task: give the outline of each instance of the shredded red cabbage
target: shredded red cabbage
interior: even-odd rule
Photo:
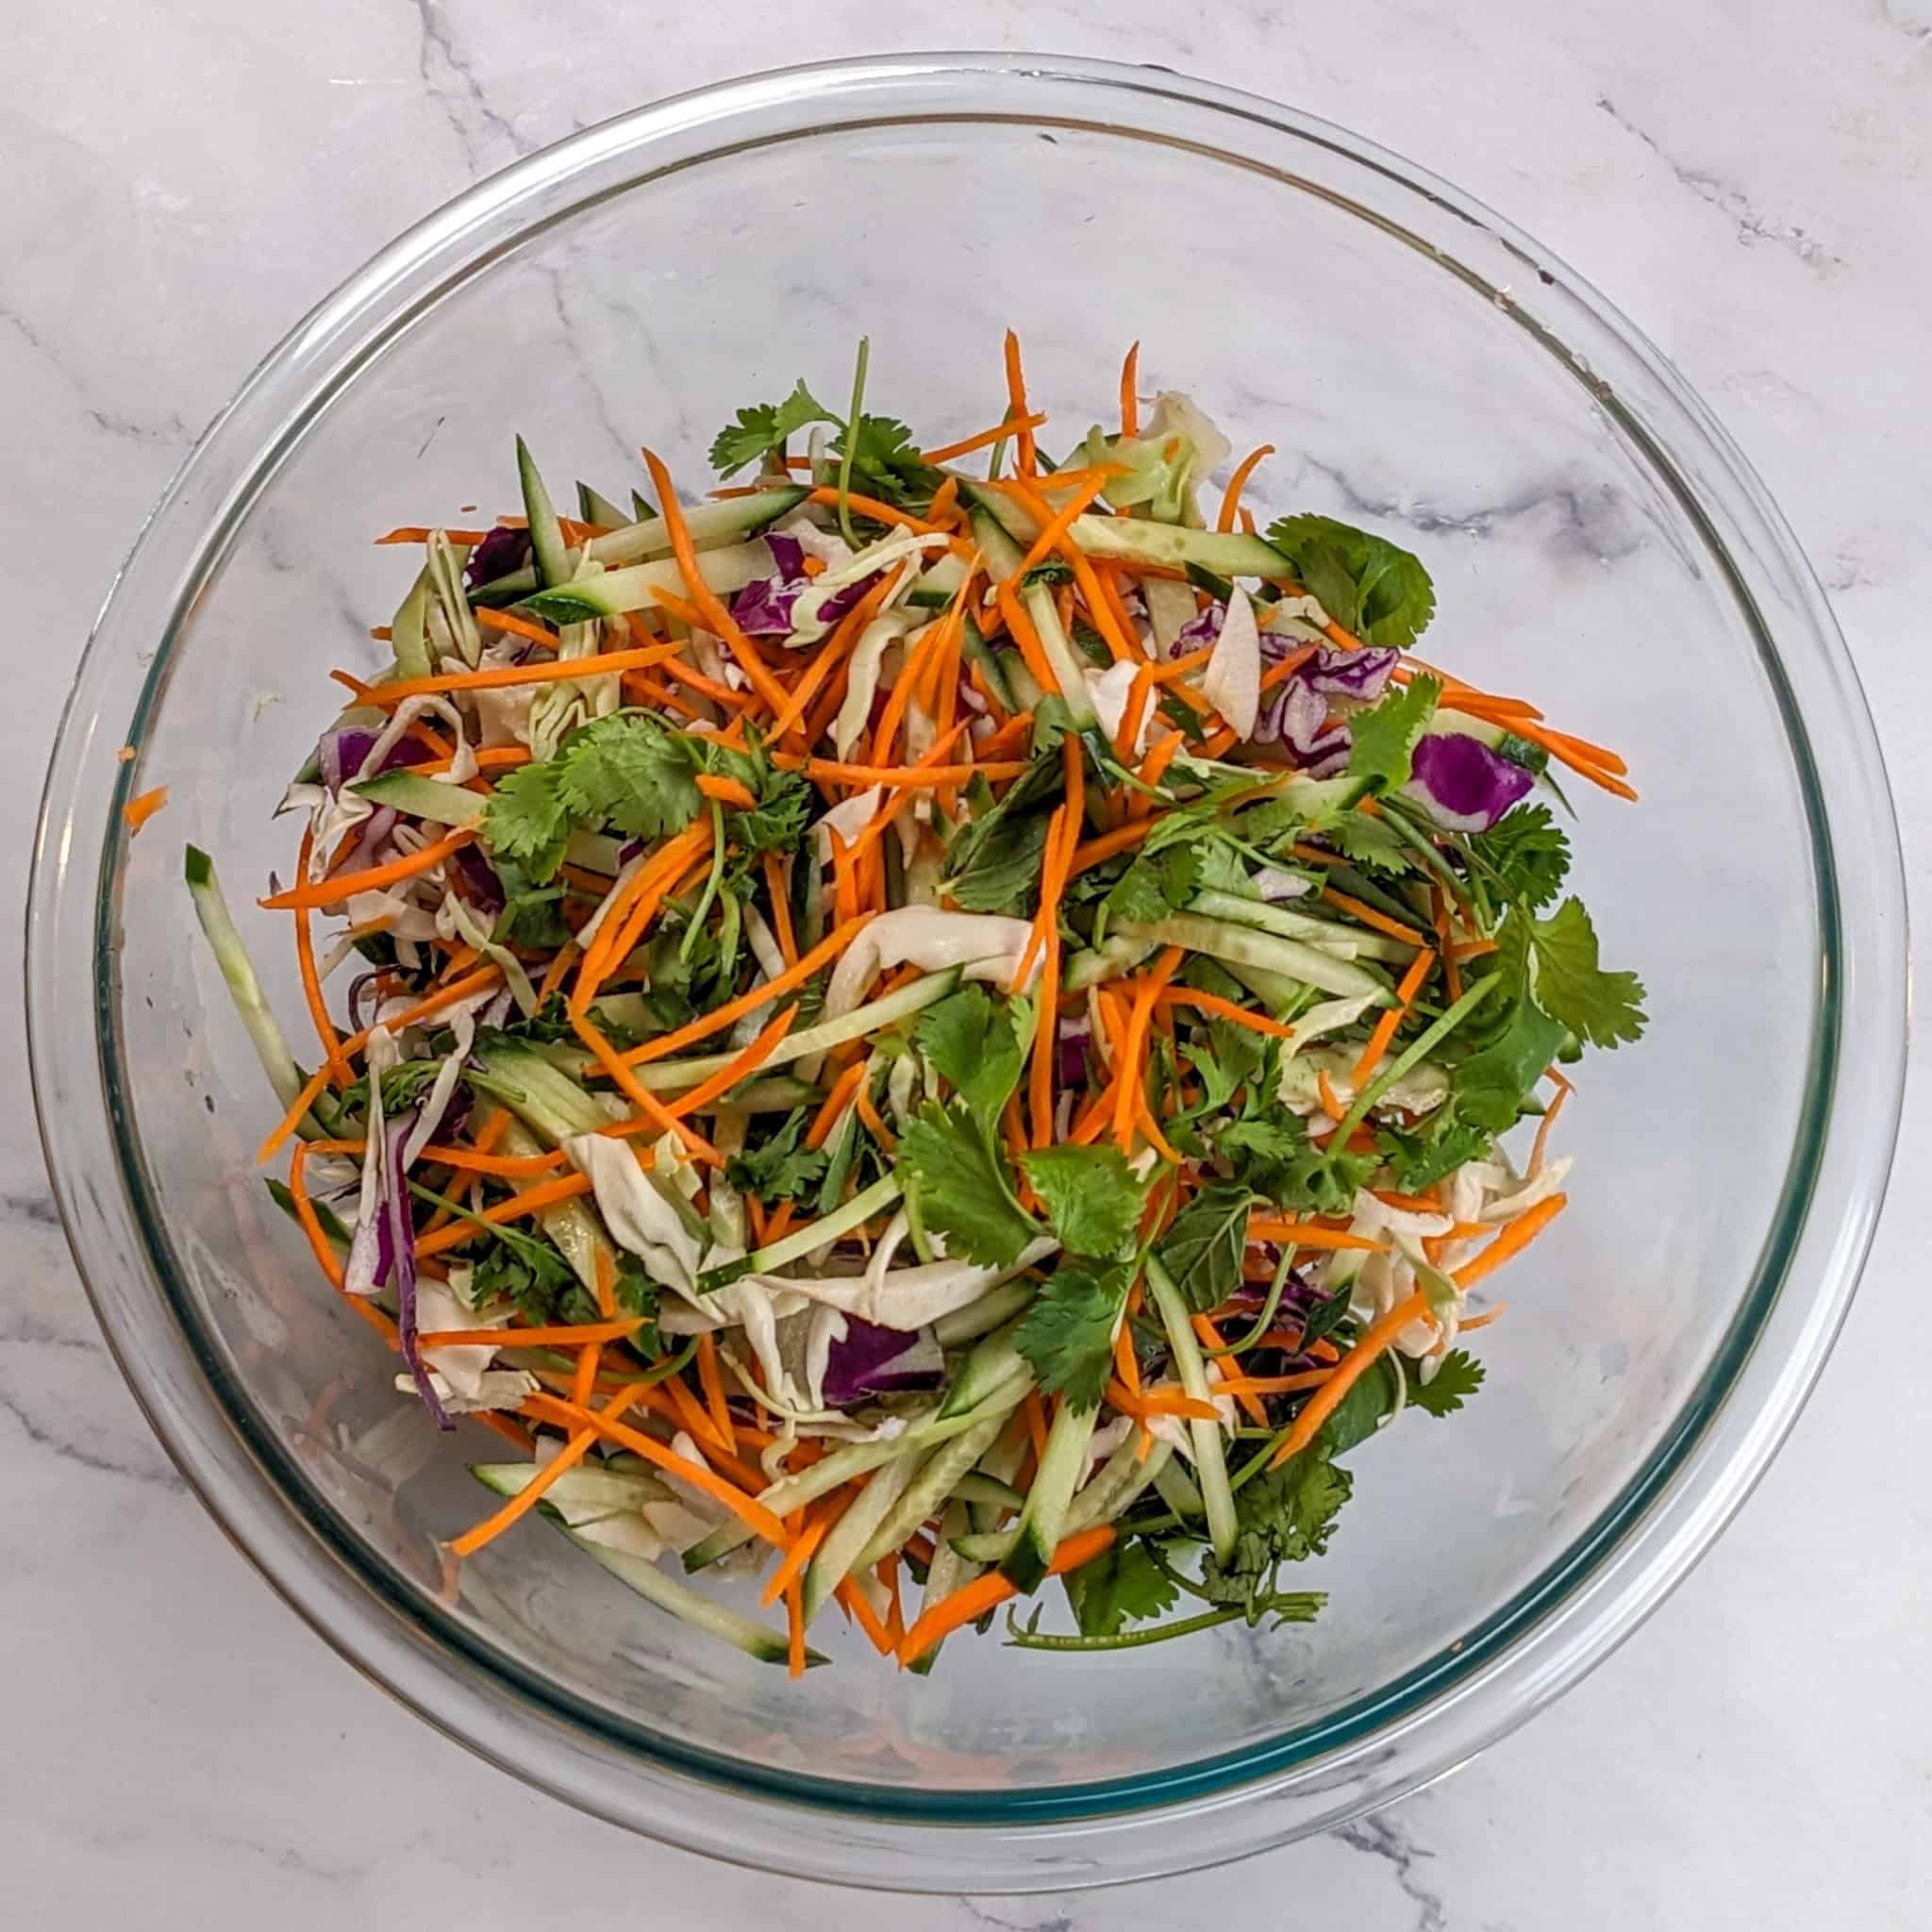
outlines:
[[[1488,831],[1535,783],[1532,772],[1499,756],[1473,736],[1447,732],[1425,734],[1415,746],[1411,777],[1403,791],[1424,806],[1434,820],[1447,829],[1468,833]]]
[[[846,1315],[844,1336],[831,1343],[823,1384],[825,1403],[833,1407],[848,1407],[870,1395],[938,1389],[943,1380],[943,1353],[929,1327],[908,1334]]]

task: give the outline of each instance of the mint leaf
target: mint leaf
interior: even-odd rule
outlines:
[[[1133,1242],[1146,1201],[1147,1183],[1137,1176],[1117,1146],[1057,1145],[1034,1150],[1020,1157],[1020,1165],[1044,1207],[1056,1235],[1070,1254],[1111,1257]]]
[[[694,742],[646,713],[627,712],[598,719],[571,734],[551,762],[560,767],[556,794],[575,820],[587,824],[606,824],[633,838],[655,839],[684,828],[695,819],[703,802],[694,780],[704,766]]]
[[[995,1119],[1018,1083],[1026,1054],[1026,1036],[1023,1024],[1028,1009],[1020,1002],[994,998],[981,986],[970,985],[938,1002],[922,1015],[915,1029],[915,1042],[983,1124]]]
[[[1567,837],[1545,805],[1528,803],[1507,813],[1489,832],[1471,835],[1466,843],[1472,858],[1491,877],[1500,897],[1520,903],[1535,912],[1557,897],[1570,865],[1571,854]]]
[[[1530,936],[1535,957],[1535,996],[1540,1007],[1589,1043],[1607,1048],[1641,1038],[1647,1020],[1641,1007],[1645,989],[1634,972],[1604,972],[1598,965],[1598,941],[1591,921],[1580,901],[1573,896],[1548,920],[1530,920]]]
[[[783,403],[755,405],[740,409],[734,422],[721,430],[710,447],[710,462],[721,476],[727,476],[782,446],[791,434],[814,422],[836,423],[839,419],[815,400],[801,378]]]
[[[897,1168],[919,1187],[919,1207],[926,1227],[946,1236],[949,1253],[986,1266],[1010,1267],[1041,1228],[1018,1205],[1006,1160],[970,1112],[928,1101],[904,1131],[898,1149]]]
[[[1353,740],[1347,774],[1352,778],[1370,780],[1380,791],[1397,791],[1410,779],[1412,752],[1435,710],[1441,689],[1438,679],[1418,675],[1402,689],[1391,691],[1371,709],[1354,714],[1349,721]]]
[[[1155,1248],[1156,1254],[1194,1312],[1206,1313],[1224,1303],[1241,1284],[1251,1195],[1245,1186],[1215,1181],[1196,1193]]]
[[[1425,1383],[1416,1372],[1409,1374],[1407,1394],[1408,1404],[1436,1418],[1457,1412],[1483,1383],[1486,1372],[1482,1363],[1462,1349],[1452,1349],[1443,1357],[1433,1376]]]
[[[1097,1406],[1111,1370],[1113,1333],[1130,1284],[1131,1271],[1124,1264],[1064,1259],[1043,1285],[1013,1331],[1013,1342],[1033,1369],[1043,1394],[1058,1394],[1079,1410]]]
[[[1082,1636],[1116,1637],[1128,1623],[1145,1621],[1164,1614],[1177,1603],[1179,1590],[1139,1539],[1115,1544],[1065,1576],[1064,1588]]]
[[[1306,513],[1279,519],[1267,531],[1268,541],[1288,558],[1299,580],[1336,622],[1370,644],[1407,647],[1426,628],[1435,609],[1435,593],[1427,572],[1414,555],[1373,534],[1319,514]]]
[[[1324,1454],[1337,1458],[1376,1432],[1392,1409],[1396,1393],[1395,1374],[1385,1355],[1361,1374],[1318,1433],[1314,1442],[1302,1456]],[[1297,1457],[1283,1466],[1285,1470],[1301,1458]]]
[[[556,759],[525,765],[503,774],[486,805],[482,826],[483,838],[491,850],[522,864],[532,880],[541,884],[553,876],[562,859],[571,829],[571,813],[560,794],[561,767]]]

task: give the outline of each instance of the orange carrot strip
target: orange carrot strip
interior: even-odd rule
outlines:
[[[124,818],[130,834],[138,832],[146,822],[167,805],[169,793],[168,787],[164,785],[147,791],[129,800],[123,808]]]
[[[649,648],[610,651],[577,658],[511,666],[394,681],[362,689],[360,701],[390,709],[409,697],[472,690],[503,689],[578,677],[647,669],[676,656],[680,647],[673,643]]]
[[[1140,343],[1137,340],[1127,351],[1123,362],[1119,387],[1121,437],[1125,438],[1137,437],[1139,433],[1138,402],[1136,388]]]
[[[1025,666],[1041,690],[1050,694],[1059,694],[1060,687],[1030,618],[1010,587],[1004,583],[995,588],[997,606]]]
[[[478,1218],[491,1226],[511,1222],[591,1191],[591,1183],[585,1175],[571,1174],[524,1190],[482,1211]],[[473,1238],[475,1230],[471,1221],[455,1222],[417,1241],[417,1257],[425,1258],[457,1246]]]
[[[818,1516],[807,1524],[767,1582],[760,1593],[760,1605],[768,1607],[776,1601],[793,1579],[799,1575],[837,1517],[838,1510]]]
[[[725,1027],[750,1010],[793,990],[838,956],[857,936],[865,922],[863,917],[843,923],[786,973],[755,987],[708,1013],[623,1055],[622,1058],[628,1067],[665,1058]]]
[[[1276,1468],[1308,1444],[1361,1374],[1389,1348],[1410,1323],[1429,1316],[1427,1292],[1418,1290],[1367,1329],[1325,1381],[1302,1408],[1268,1465]]]
[[[1230,1389],[1224,1379],[1212,1385],[1214,1394],[1231,1393],[1242,1411],[1258,1426],[1264,1428],[1268,1426],[1267,1412],[1255,1393],[1241,1388]],[[1210,1353],[1219,1350],[1223,1344],[1223,1338],[1207,1314],[1197,1313],[1191,1316],[1191,1324],[1198,1339]]]
[[[894,1647],[885,1624],[880,1621],[855,1579],[849,1576],[840,1584],[834,1594],[836,1599],[859,1624],[864,1633],[881,1655],[892,1656]]]
[[[699,1338],[697,1360],[700,1380],[709,1416],[722,1441],[727,1445],[735,1445],[735,1433],[727,1403],[714,1334],[708,1331]]]
[[[1037,469],[1037,453],[1030,425],[1019,340],[1009,327],[1004,337],[1004,360],[1008,391],[1009,416],[1014,421],[1017,466],[1023,475],[1033,475]]]
[[[715,1147],[672,1112],[667,1105],[640,1083],[625,1057],[621,1057],[586,1014],[573,1016],[573,1024],[577,1036],[640,1113],[662,1131],[675,1132],[690,1154],[716,1167],[722,1167],[724,1162]]]
[[[695,1088],[666,1104],[673,1118],[704,1108],[759,1067],[790,1031],[801,1009],[796,1002],[776,1015],[726,1066]]]
[[[1257,1215],[1251,1217],[1248,1228],[1249,1242],[1274,1242],[1326,1249],[1369,1252],[1387,1252],[1387,1244],[1368,1237],[1325,1227],[1310,1223]]]
[[[420,874],[439,864],[474,839],[474,830],[461,826],[419,851],[375,866],[299,886],[258,900],[260,908],[276,910],[319,908],[336,904],[359,892],[381,890]]]
[[[632,1316],[579,1324],[539,1324],[524,1328],[489,1328],[427,1331],[419,1335],[419,1344],[425,1348],[449,1346],[575,1347],[624,1339],[643,1325],[643,1318]]]
[[[1436,958],[1433,949],[1424,946],[1414,958],[1396,989],[1396,1005],[1383,1012],[1375,1024],[1354,1070],[1354,1083],[1358,1091],[1366,1086],[1387,1051]]]
[[[1143,664],[1136,673],[1130,687],[1114,743],[1115,756],[1123,765],[1131,766],[1136,762],[1136,750],[1153,687],[1154,672],[1152,665]]]
[[[1182,1007],[1210,1013],[1254,1031],[1278,1038],[1289,1038],[1294,1029],[1267,1016],[1253,1012],[1221,997],[1186,988],[1168,986],[1159,996],[1161,1005]]]
[[[1556,1099],[1551,1103],[1539,1125],[1533,1144],[1529,1171],[1532,1175],[1540,1173],[1543,1165],[1548,1139],[1558,1115],[1574,1089],[1566,1084],[1558,1090]]]
[[[1525,1247],[1567,1207],[1567,1194],[1558,1192],[1546,1197],[1503,1229],[1482,1252],[1454,1274],[1458,1289],[1468,1289]]]
[[[559,643],[557,634],[537,624],[508,612],[487,607],[478,607],[474,613],[476,622],[482,628],[518,637],[555,651]]]
[[[775,850],[768,850],[763,856],[762,870],[773,917],[773,923],[781,953],[788,966],[795,966],[799,958],[783,861]]]
[[[700,794],[716,802],[741,809],[756,809],[758,800],[749,788],[741,781],[730,777],[701,774],[693,781]]]
[[[861,1059],[856,1061],[840,1075],[814,1117],[807,1135],[805,1144],[808,1150],[815,1151],[824,1143],[855,1090],[868,1072],[868,1063]]]
[[[896,1650],[901,1665],[911,1664],[951,1632],[987,1613],[1017,1593],[1016,1586],[995,1570],[972,1580],[925,1609],[908,1630]],[[1049,1563],[1047,1574],[1059,1575],[1081,1567],[1113,1543],[1115,1532],[1112,1526],[1104,1524],[1062,1540]]]
[[[1058,510],[1050,512],[1041,530],[1007,580],[1016,591],[1026,575],[1043,561],[1066,536],[1074,521],[1100,493],[1109,476],[1096,475],[1072,493]]]
[[[1013,436],[1019,425],[1009,417],[991,428],[922,453],[921,461],[928,465],[938,465],[973,453]],[[1029,431],[1045,424],[1048,419],[1043,412],[1026,419],[1024,425]]]
[[[1347,912],[1363,924],[1385,935],[1419,948],[1425,944],[1424,936],[1411,927],[1389,917],[1362,901],[1331,888],[1324,888],[1320,895],[1324,902]]]
[[[1127,823],[1077,847],[1073,856],[1069,875],[1074,875],[1132,847],[1146,838],[1158,821],[1153,817]]]
[[[332,1078],[339,1088],[345,1088],[351,1080],[350,1069],[341,1055],[340,1040],[328,1013],[316,965],[308,908],[302,908],[294,912],[298,968],[305,998]],[[312,825],[304,828],[297,863],[297,878],[307,880],[312,849]]]
[[[1274,445],[1263,443],[1244,458],[1232,475],[1224,496],[1216,526],[1219,532],[1229,532],[1235,528],[1236,514],[1244,487],[1259,462],[1274,452]]]
[[[1166,946],[1153,969],[1141,977],[1136,991],[1123,1047],[1120,1067],[1121,1086],[1114,1115],[1114,1137],[1124,1152],[1131,1151],[1137,1104],[1144,1097],[1142,1063],[1149,1020],[1155,1000],[1180,964],[1184,956],[1181,947]]]

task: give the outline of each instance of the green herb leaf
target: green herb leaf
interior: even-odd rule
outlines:
[[[1441,691],[1440,681],[1428,676],[1416,676],[1405,687],[1391,692],[1373,708],[1351,717],[1352,745],[1348,772],[1351,778],[1371,780],[1379,791],[1397,791],[1410,779],[1412,753],[1435,710]]]
[[[1111,1370],[1113,1333],[1131,1281],[1131,1270],[1124,1264],[1064,1258],[1044,1283],[1013,1331],[1014,1343],[1034,1371],[1043,1393],[1060,1395],[1079,1410],[1097,1406]]]
[[[1277,1469],[1269,1471],[1243,1485],[1236,1496],[1240,1528],[1232,1557],[1224,1565],[1210,1552],[1203,1560],[1202,1586],[1211,1601],[1241,1609],[1251,1625],[1272,1612],[1278,1615],[1276,1577],[1281,1565],[1325,1553],[1337,1516],[1352,1493],[1352,1476],[1332,1463],[1329,1451],[1319,1441]]]
[[[920,1208],[926,1228],[945,1235],[950,1253],[986,1266],[1009,1267],[1041,1229],[1019,1206],[1006,1159],[970,1111],[928,1101],[906,1129],[899,1143],[897,1166],[919,1186]]]
[[[756,405],[739,409],[735,422],[720,431],[710,449],[710,463],[721,476],[727,476],[782,446],[791,435],[814,422],[836,423],[839,419],[816,401],[801,379],[783,403]]]
[[[1434,1417],[1443,1417],[1459,1410],[1483,1383],[1486,1372],[1482,1363],[1463,1350],[1454,1349],[1445,1354],[1432,1377],[1424,1383],[1418,1373],[1409,1374],[1407,1395],[1408,1404]]]
[[[816,1108],[807,1106],[793,1109],[782,1124],[760,1143],[729,1158],[726,1164],[726,1182],[734,1189],[767,1205],[785,1199],[802,1200],[815,1191],[824,1172],[827,1158],[824,1149],[808,1150],[802,1143]]]
[[[1454,1104],[1438,1108],[1412,1133],[1384,1125],[1377,1130],[1377,1142],[1390,1169],[1392,1185],[1397,1191],[1417,1193],[1469,1161],[1488,1157],[1493,1146],[1493,1130],[1464,1117]]]
[[[572,814],[560,796],[561,765],[555,759],[525,765],[503,774],[488,801],[483,818],[482,836],[493,854],[501,854],[522,864],[532,880],[541,883],[553,876],[561,861],[572,827]]]
[[[1033,1150],[1020,1157],[1020,1164],[1045,1208],[1048,1220],[1063,1246],[1074,1255],[1111,1257],[1133,1243],[1146,1201],[1148,1183],[1138,1177],[1118,1147],[1066,1144]]]
[[[1368,871],[1390,874],[1409,873],[1418,867],[1414,853],[1382,818],[1353,810],[1339,814],[1325,826],[1324,835],[1330,843],[1357,866]]]
[[[1607,1048],[1640,1038],[1647,1021],[1641,1006],[1645,989],[1634,972],[1604,972],[1598,965],[1598,941],[1588,914],[1579,900],[1572,896],[1551,918],[1530,920],[1530,936],[1535,958],[1534,993],[1540,1007],[1591,1044]]]
[[[1474,1128],[1500,1134],[1519,1119],[1524,1102],[1545,1069],[1569,1040],[1569,1028],[1543,1012],[1526,991],[1518,997],[1500,1034],[1489,1044],[1458,1064],[1452,1073],[1452,1088],[1457,1114]]]
[[[1435,609],[1435,593],[1427,572],[1414,555],[1373,534],[1322,515],[1306,513],[1277,520],[1268,530],[1268,541],[1288,558],[1299,580],[1336,622],[1370,644],[1407,647],[1426,628]]]
[[[1521,903],[1534,912],[1554,900],[1559,892],[1571,862],[1570,841],[1546,807],[1539,803],[1524,805],[1507,813],[1489,832],[1471,835],[1466,841],[1473,859],[1490,875],[1500,897]]]
[[[1180,1213],[1154,1251],[1194,1312],[1206,1313],[1227,1300],[1241,1283],[1251,1197],[1246,1186],[1216,1181],[1200,1190]]]
[[[703,803],[694,779],[703,766],[691,741],[649,714],[632,712],[598,719],[571,734],[553,761],[561,768],[557,795],[576,821],[586,824],[607,824],[632,838],[656,839],[684,828],[695,819]]]
[[[1118,1635],[1128,1623],[1149,1620],[1168,1612],[1178,1600],[1179,1590],[1139,1538],[1116,1543],[1065,1577],[1063,1585],[1082,1636],[1108,1637]]]
[[[1215,1017],[1207,1023],[1205,1044],[1198,1032],[1186,1048],[1204,1087],[1204,1100],[1199,1111],[1216,1113],[1227,1106],[1238,1088],[1255,1079],[1270,1057],[1270,1041],[1253,1030]]]
[[[1026,1054],[1026,1008],[1022,1002],[994,998],[980,985],[968,985],[925,1010],[915,1028],[915,1042],[983,1125],[995,1119],[1018,1083]]]
[[[903,508],[925,505],[943,480],[939,471],[923,462],[908,426],[895,418],[861,413],[853,445],[852,484],[860,492]],[[829,447],[832,455],[843,457],[847,438],[842,427]]]

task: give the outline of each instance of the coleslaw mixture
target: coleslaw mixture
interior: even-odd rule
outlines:
[[[621,508],[584,485],[566,518],[519,441],[522,512],[483,528],[394,530],[425,555],[372,675],[333,674],[350,695],[283,804],[302,827],[292,880],[259,902],[290,919],[320,1063],[306,1073],[269,1011],[206,854],[186,858],[196,910],[285,1113],[260,1153],[327,1278],[396,1354],[398,1384],[441,1428],[470,1416],[515,1451],[474,1467],[499,1502],[450,1547],[469,1558],[536,1510],[657,1606],[796,1674],[827,1602],[902,1664],[928,1670],[945,1635],[1008,1604],[1008,1641],[1070,1651],[1134,1646],[1224,1624],[1307,1621],[1324,1600],[1281,1576],[1325,1546],[1353,1479],[1341,1457],[1405,1408],[1449,1415],[1483,1379],[1467,1347],[1491,1275],[1562,1212],[1570,1162],[1548,1148],[1574,1059],[1639,1036],[1642,987],[1600,966],[1591,921],[1570,896],[1558,773],[1634,799],[1617,757],[1414,656],[1435,599],[1424,564],[1383,538],[1313,513],[1257,525],[1241,501],[1266,445],[1212,490],[1230,445],[1185,395],[1141,403],[1130,351],[1116,429],[1054,444],[1008,337],[1006,411],[983,433],[922,450],[900,421],[864,412],[865,348],[842,416],[806,389],[740,412],[711,451],[724,486],[687,507],[649,450],[650,494]],[[1041,1628],[1042,1583],[1061,1576],[1073,1627]],[[706,1586],[755,1574],[758,1615]]]

